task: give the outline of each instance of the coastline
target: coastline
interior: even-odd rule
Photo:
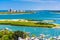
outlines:
[[[52,28],[60,28],[60,24],[54,24],[57,26]]]
[[[0,12],[0,14],[32,14],[34,12]]]
[[[23,20],[24,19],[18,20],[19,19],[15,20],[0,20],[0,25],[8,25],[21,26],[25,26],[38,27],[43,27],[48,28],[52,28],[56,26],[55,24],[43,23],[35,21]]]

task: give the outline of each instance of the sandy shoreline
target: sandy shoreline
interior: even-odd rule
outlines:
[[[60,28],[60,24],[54,24],[57,26],[52,28]]]

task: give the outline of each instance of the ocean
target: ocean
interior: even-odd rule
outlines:
[[[60,14],[55,12],[45,11],[36,11],[36,13],[28,14],[30,13],[26,14],[14,14],[16,15],[9,14],[5,14],[7,15],[0,14],[0,19],[21,19],[34,20],[55,20],[55,22],[53,23],[60,24]],[[30,35],[35,34],[37,36],[39,36],[39,34],[43,34],[51,36],[56,36],[60,35],[60,28],[54,29],[56,28],[48,28],[36,27],[26,27],[16,26],[4,25],[0,25],[0,29],[4,29],[7,28],[12,30],[13,31],[17,31],[17,30],[26,32],[30,32]]]

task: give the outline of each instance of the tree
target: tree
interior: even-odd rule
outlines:
[[[4,40],[9,40],[8,35],[5,35],[1,38]]]
[[[26,38],[26,36],[27,34],[21,31],[15,31],[13,34],[13,36],[14,40],[18,40],[18,37],[25,38]]]

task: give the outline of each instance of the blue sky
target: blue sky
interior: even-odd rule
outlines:
[[[26,10],[32,10],[30,9],[35,10],[60,10],[60,0],[0,0],[0,10],[3,10],[4,8],[4,10],[12,8],[12,9],[16,9],[19,10],[17,9]]]

